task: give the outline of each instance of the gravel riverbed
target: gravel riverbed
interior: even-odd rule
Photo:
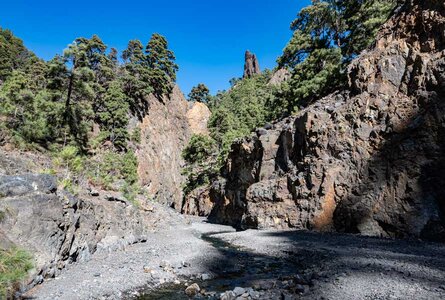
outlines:
[[[25,297],[35,299],[61,300],[102,299],[188,299],[187,293],[201,299],[445,299],[445,245],[420,242],[362,237],[350,235],[313,233],[304,231],[261,231],[251,230],[237,232],[231,227],[209,224],[202,219],[193,219],[174,223],[171,227],[151,233],[146,242],[129,246],[123,251],[108,253],[95,253],[90,261],[72,265],[56,278],[45,282],[27,293]]]

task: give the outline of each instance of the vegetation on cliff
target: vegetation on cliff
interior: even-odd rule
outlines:
[[[346,81],[346,69],[351,60],[371,45],[379,28],[387,19],[397,3],[397,0],[362,0],[358,1],[346,0],[313,0],[311,5],[301,10],[291,25],[293,36],[283,51],[282,56],[277,60],[279,67],[287,67],[291,72],[291,78],[283,87],[283,103],[289,113],[298,110],[298,106],[304,106],[331,93],[345,85]]]
[[[202,83],[201,83],[194,87],[193,87],[191,91],[188,96],[189,101],[196,102],[207,103],[209,102],[211,98],[210,91],[206,85]]]
[[[261,74],[257,74],[249,78],[233,80],[231,90],[219,92],[215,97],[209,97],[207,102],[212,112],[208,125],[210,136],[199,135],[193,136],[189,144],[183,151],[183,156],[187,164],[184,172],[187,176],[187,180],[185,184],[184,190],[186,194],[199,186],[210,183],[211,179],[216,178],[234,140],[248,135],[254,128],[262,126],[267,122],[275,118],[277,114],[275,93],[276,94],[278,87],[268,84],[272,75],[271,71],[266,71]],[[195,100],[201,97],[195,88],[191,94],[190,98]]]
[[[140,131],[129,132],[129,120],[132,114],[140,119],[146,114],[148,109],[145,99],[151,92],[161,101],[172,92],[178,68],[173,52],[169,50],[167,40],[159,34],[153,34],[145,49],[139,40],[131,40],[122,54],[122,61],[119,61],[117,50],[113,48],[109,49],[99,37],[94,35],[90,38],[78,38],[60,55],[47,62],[42,61],[25,48],[21,40],[13,36],[10,31],[0,29],[1,46],[0,51],[0,142],[4,144],[8,143],[20,148],[48,150],[54,154],[55,167],[53,173],[64,169],[61,180],[62,185],[74,192],[76,184],[83,178],[104,188],[110,188],[113,181],[124,180],[125,184],[119,189],[132,196],[137,189],[137,165],[134,150],[140,140]]]

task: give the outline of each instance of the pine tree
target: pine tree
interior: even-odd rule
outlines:
[[[173,89],[173,85],[176,80],[176,74],[178,67],[175,63],[175,57],[173,52],[168,49],[168,44],[166,38],[158,34],[153,34],[145,49],[147,64],[149,71],[150,84],[153,89],[156,96],[161,99],[163,95],[169,95]]]
[[[291,70],[292,75],[291,79],[283,88],[284,96],[287,100],[287,108],[289,112],[297,110],[297,105],[304,106],[342,87],[346,82],[345,68],[348,63],[364,49],[370,46],[378,29],[387,18],[396,4],[396,0],[313,0],[311,5],[301,10],[291,25],[293,36],[287,45],[278,61],[279,67],[286,67]]]
[[[106,138],[112,142],[115,147],[121,150],[127,149],[126,148],[129,135],[127,130],[129,105],[126,97],[122,89],[120,82],[116,81],[112,81],[109,86],[101,102],[100,108],[97,113],[97,119]]]
[[[129,100],[130,108],[133,114],[137,116],[141,119],[146,115],[148,108],[146,98],[153,90],[150,85],[150,73],[148,68],[147,59],[143,49],[142,43],[138,40],[130,40],[127,47],[123,52],[122,57],[124,61],[124,66],[121,78],[123,87],[123,91]]]
[[[5,30],[0,27],[0,83],[5,81],[12,73],[15,70],[19,70],[23,71],[34,61],[38,60],[36,56],[25,47],[22,40],[14,36],[10,30],[5,29]]]
[[[205,103],[208,103],[210,99],[210,92],[208,88],[205,84],[204,84],[201,83],[194,87],[193,87],[191,91],[188,96],[189,100],[189,101]]]

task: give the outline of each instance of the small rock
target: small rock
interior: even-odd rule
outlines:
[[[94,189],[90,189],[89,194],[94,197],[100,196],[99,195],[99,191],[98,191]]]
[[[282,292],[281,297],[282,300],[292,300],[296,298],[290,294],[286,292]]]
[[[159,266],[165,271],[172,271],[174,269],[172,265],[167,261],[164,260],[160,262]]]
[[[189,262],[183,261],[182,264],[183,267],[190,267],[191,265]]]
[[[235,296],[239,296],[245,293],[247,291],[243,288],[241,287],[237,287],[232,291],[237,295]]]
[[[192,297],[196,296],[200,291],[200,288],[198,284],[194,283],[193,283],[185,289],[185,292],[187,296]]]
[[[264,126],[265,129],[268,130],[272,129],[273,127],[273,125],[269,123],[266,123]]]
[[[220,300],[235,300],[237,296],[236,295],[233,291],[228,291],[226,292],[222,294],[221,293]]]
[[[93,276],[95,277],[99,277],[102,275],[99,273],[94,273]]]
[[[212,276],[209,274],[205,273],[201,275],[201,279],[204,281],[206,281],[212,279]]]
[[[169,262],[168,262],[164,260],[162,260],[159,265],[161,268],[164,268],[170,265]]]
[[[305,293],[307,288],[308,287],[300,284],[297,284],[295,287],[295,292],[298,293]]]
[[[250,297],[253,299],[259,299],[260,297],[260,293],[256,291],[253,290],[249,292]]]
[[[266,129],[262,128],[258,128],[256,131],[257,136],[262,136],[267,134],[268,132]]]
[[[153,270],[148,266],[144,266],[143,269],[144,273],[152,273]]]

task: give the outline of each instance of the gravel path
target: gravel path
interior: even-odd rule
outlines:
[[[58,278],[45,283],[26,294],[37,299],[65,300],[100,299],[173,299],[171,289],[176,290],[174,299],[188,299],[184,293],[185,287],[195,282],[206,289],[200,299],[233,299],[244,296],[238,299],[432,299],[445,299],[445,245],[423,243],[416,241],[402,241],[335,234],[326,234],[292,231],[253,231],[236,232],[229,227],[204,223],[201,219],[195,219],[191,224],[175,224],[171,228],[153,233],[145,243],[133,245],[120,252],[97,254],[87,263],[73,265]],[[160,287],[169,287],[169,293],[151,294],[147,292]],[[195,279],[204,275],[210,280],[204,281]],[[139,296],[143,289],[148,295]]]

